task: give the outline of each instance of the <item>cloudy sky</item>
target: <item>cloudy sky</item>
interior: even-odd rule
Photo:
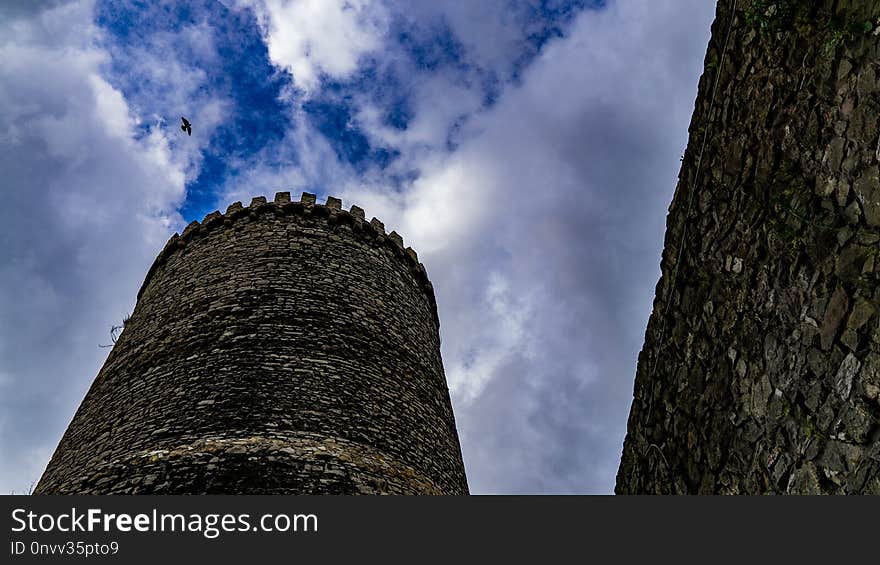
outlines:
[[[436,288],[441,320],[442,349],[472,493],[610,493],[621,452],[637,359],[657,279],[666,212],[674,189],[714,10],[714,0],[174,0],[2,0],[0,9],[0,190],[5,212],[0,227],[0,492],[26,491],[40,474],[107,353],[108,330],[132,310],[139,284],[166,239],[188,222],[235,201],[285,190],[340,196],[399,232],[418,251]],[[177,127],[182,114],[194,124],[191,138]]]

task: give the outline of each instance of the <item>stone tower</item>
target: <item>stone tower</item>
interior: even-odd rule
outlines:
[[[860,0],[719,0],[690,130],[690,139],[668,218],[662,272],[638,365],[633,400],[616,489],[620,493],[880,493],[880,193],[878,121],[880,114],[880,2]]]
[[[274,494],[319,493],[467,494],[468,489],[439,349],[439,326],[433,288],[415,254],[394,231],[387,235],[379,220],[365,221],[361,208],[344,211],[338,198],[316,205],[314,195],[304,193],[300,202],[291,202],[289,193],[278,193],[273,203],[256,197],[248,208],[236,202],[223,215],[216,211],[172,237],[147,274],[132,315],[64,435],[36,489],[36,493]]]

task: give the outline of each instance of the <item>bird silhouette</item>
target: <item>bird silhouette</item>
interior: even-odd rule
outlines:
[[[182,121],[181,130],[186,132],[187,134],[191,136],[192,131],[190,122],[184,117],[180,117]]]

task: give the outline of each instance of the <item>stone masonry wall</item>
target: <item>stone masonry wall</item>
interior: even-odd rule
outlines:
[[[880,84],[880,2],[857,0],[792,1],[740,0],[733,15],[731,0],[719,1],[676,194],[669,211],[662,272],[637,371],[633,400],[616,489],[618,493],[880,493],[880,140]],[[713,83],[720,74],[714,110],[710,113]],[[733,22],[726,53],[722,56],[729,22]],[[707,131],[705,151],[699,168],[702,142]]]
[[[313,195],[303,194],[301,202],[291,202],[289,193],[278,193],[274,203],[256,197],[248,208],[236,202],[223,214],[215,212],[171,238],[148,273],[132,315],[67,430],[35,492],[47,494],[345,493],[464,494],[468,492],[459,443],[439,351],[439,326],[432,287],[416,255],[395,232],[387,234],[378,219],[367,223],[360,207],[344,211],[338,198],[318,206]]]

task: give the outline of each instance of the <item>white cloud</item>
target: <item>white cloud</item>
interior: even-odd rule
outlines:
[[[360,58],[380,47],[387,24],[385,11],[381,3],[368,0],[265,0],[254,3],[266,29],[268,50],[271,60],[276,64],[290,71],[297,86],[307,91],[314,90],[322,73],[337,79],[345,78],[356,70]]]
[[[489,272],[484,293],[476,303],[482,306],[476,310],[481,322],[471,327],[492,328],[491,340],[484,340],[479,347],[473,347],[471,342],[465,350],[447,349],[446,371],[449,388],[455,391],[461,409],[464,410],[480,396],[491,379],[496,378],[507,360],[516,355],[529,361],[536,355],[533,346],[537,340],[530,323],[534,315],[535,304],[528,290],[511,288],[510,281],[498,272]],[[457,346],[463,345],[462,341],[458,341]]]
[[[253,196],[263,195],[271,199],[277,191],[289,191],[295,196],[302,191],[314,192],[316,180],[349,178],[351,171],[347,166],[339,162],[332,148],[322,135],[310,127],[301,109],[291,108],[292,122],[298,125],[287,130],[283,139],[277,143],[268,145],[244,162],[232,163],[240,172],[218,189],[218,209],[223,210],[232,202],[241,201],[246,205]],[[340,189],[332,191],[332,195],[339,195],[344,191]]]
[[[422,77],[417,75],[411,78],[407,88],[412,93],[413,115],[405,129],[394,128],[384,123],[380,109],[374,104],[366,100],[361,101],[357,118],[358,125],[369,135],[373,143],[382,146],[389,146],[401,150],[408,162],[425,157],[429,150],[444,149],[449,136],[450,126],[458,121],[479,111],[483,104],[483,96],[479,90],[462,83],[451,72],[441,72]]]

